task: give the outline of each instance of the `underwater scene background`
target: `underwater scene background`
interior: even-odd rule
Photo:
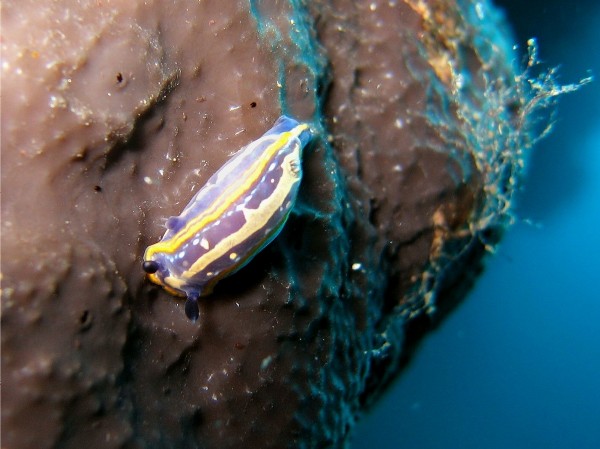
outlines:
[[[0,0],[1,94],[1,295],[2,449],[217,449],[348,448],[381,448],[600,448],[598,400],[598,295],[593,282],[598,268],[599,81],[580,83],[598,74],[598,2],[501,2],[516,31],[515,40],[488,0],[135,0],[127,3],[89,0]],[[236,156],[239,178],[203,203],[207,210],[167,248],[177,272],[170,292],[151,284],[161,268],[143,255],[168,230],[184,223],[174,217],[234,153],[266,132],[282,113],[310,127],[312,138],[302,156],[303,182],[288,222],[276,241],[194,307],[202,278],[180,276],[198,263],[201,250],[186,254],[188,241],[239,268],[239,254],[254,256],[259,247],[245,244],[253,233],[235,231],[251,216],[254,228],[271,236],[272,220],[297,182],[279,184],[269,170],[299,175],[297,158],[285,167],[270,160],[284,149],[276,145],[254,163]],[[544,113],[561,92],[554,132],[532,151],[538,112]],[[514,215],[514,223],[472,290],[471,283]],[[192,287],[188,307],[174,295],[178,280]],[[513,196],[526,158],[530,169],[520,198]],[[214,224],[215,240],[195,236],[199,224]],[[253,202],[253,192],[271,201]],[[279,144],[289,142],[279,128]]]
[[[516,39],[523,53],[527,39],[537,37],[541,59],[547,67],[560,66],[559,81],[567,85],[593,74],[593,82],[560,99],[553,132],[533,149],[523,190],[518,198],[516,223],[507,232],[495,255],[488,259],[487,268],[466,301],[425,340],[409,366],[374,409],[357,426],[352,445],[354,449],[370,447],[375,440],[379,449],[398,448],[487,448],[569,448],[590,449],[600,447],[600,296],[594,281],[598,276],[600,201],[600,55],[597,44],[600,40],[600,3],[594,0],[572,2],[552,1],[507,1],[495,1],[506,13],[508,21],[514,26]]]

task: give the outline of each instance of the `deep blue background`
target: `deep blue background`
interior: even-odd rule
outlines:
[[[558,119],[551,136],[537,145],[531,158],[524,190],[518,197],[518,222],[507,233],[496,255],[488,259],[486,270],[465,302],[432,334],[426,338],[412,363],[373,410],[357,427],[352,448],[503,449],[539,448],[548,449],[600,449],[600,294],[597,281],[600,277],[600,2],[596,0],[562,1],[499,1],[515,31],[517,42],[523,47],[529,36],[538,38],[541,59],[550,66],[560,65],[560,82],[575,82],[592,72],[597,79],[579,91],[565,96],[560,101]]]

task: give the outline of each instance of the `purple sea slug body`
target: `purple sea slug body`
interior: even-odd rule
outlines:
[[[187,295],[185,310],[191,321],[199,317],[198,298],[210,294],[218,281],[242,268],[278,235],[284,225],[295,202],[302,175],[301,162],[302,150],[310,138],[309,126],[282,115],[263,136],[244,147],[209,179],[203,188],[192,199],[179,216],[169,218],[166,224],[167,230],[161,241],[147,248],[144,257],[143,268],[152,282],[162,286],[169,292],[178,296]]]

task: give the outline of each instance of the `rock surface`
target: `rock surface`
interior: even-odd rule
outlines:
[[[480,268],[481,258],[497,240],[509,219],[509,206],[530,137],[530,115],[534,109],[524,78],[514,71],[508,36],[496,11],[486,2],[430,0],[280,2],[276,1],[37,1],[5,0],[2,7],[2,446],[8,448],[276,448],[343,447],[357,417],[398,373],[424,331],[460,301]],[[311,123],[318,135],[305,153],[303,182],[298,203],[282,234],[242,271],[219,284],[214,294],[201,302],[201,320],[195,324],[185,319],[182,302],[146,282],[139,264],[145,247],[161,237],[166,217],[176,214],[232,153],[264,132],[282,112]]]

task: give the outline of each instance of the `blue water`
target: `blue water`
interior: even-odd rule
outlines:
[[[589,75],[590,68],[597,80],[575,93],[566,96],[560,101],[558,121],[551,136],[537,146],[530,162],[525,188],[518,198],[518,222],[507,233],[496,255],[488,260],[486,270],[467,299],[423,344],[411,364],[373,410],[357,427],[352,448],[503,449],[539,448],[548,449],[600,449],[600,293],[596,279],[600,279],[600,49],[600,1],[553,1],[540,3],[524,2],[519,6],[501,1],[521,43],[534,36],[538,38],[541,59],[551,66],[560,65],[561,82],[568,83]]]

